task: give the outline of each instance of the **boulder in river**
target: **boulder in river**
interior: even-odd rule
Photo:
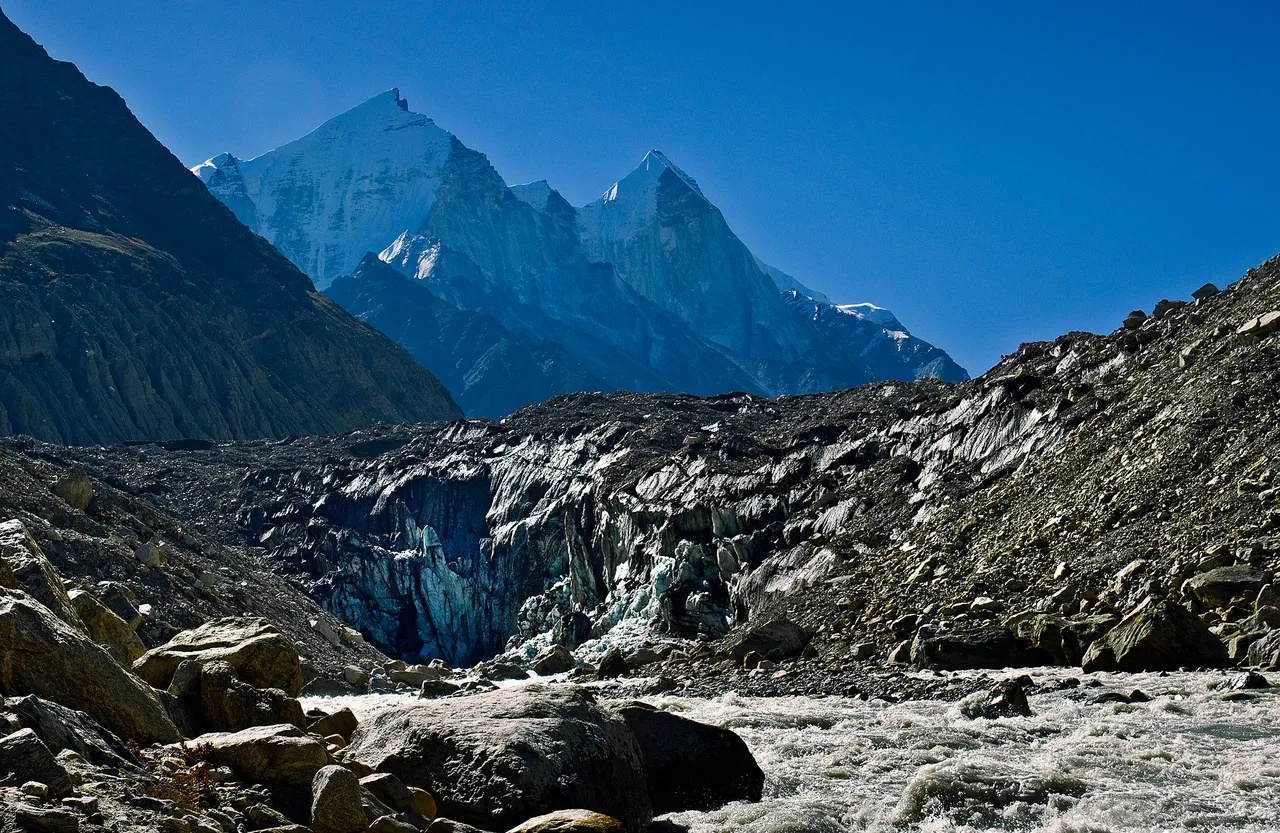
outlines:
[[[134,663],[134,672],[154,686],[167,689],[179,664],[185,660],[196,660],[202,664],[216,660],[225,661],[233,667],[239,679],[256,688],[279,688],[291,697],[298,697],[303,685],[300,657],[294,644],[265,619],[249,617],[230,617],[210,621],[196,628],[178,633],[165,644],[150,650]]]
[[[31,694],[86,712],[104,726],[124,738],[144,743],[177,741],[181,736],[155,691],[120,666],[107,651],[84,633],[68,625],[24,592],[0,588],[0,690],[13,695]]]
[[[1185,667],[1223,667],[1229,663],[1227,649],[1199,618],[1183,607],[1166,599],[1141,608],[1128,615],[1113,629],[1090,646],[1082,662],[1084,672],[1113,670],[1128,671],[1150,671],[1173,670]]]
[[[689,810],[711,810],[733,801],[760,801],[765,777],[743,740],[730,730],[694,721],[640,702],[633,702],[611,707],[624,719],[639,743],[649,795],[655,814]]]
[[[646,833],[652,814],[639,745],[623,718],[598,706],[589,694],[578,688],[532,685],[460,698],[421,700],[374,713],[360,722],[343,757],[379,772],[391,772],[407,785],[424,789],[435,795],[441,815],[489,830],[505,830],[536,815],[564,809],[587,809],[619,819],[627,833]]]

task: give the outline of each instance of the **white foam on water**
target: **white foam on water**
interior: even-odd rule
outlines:
[[[1257,699],[1245,702],[1223,701],[1225,675],[1216,672],[1171,674],[1091,675],[1106,687],[1080,690],[1086,696],[1109,690],[1128,692],[1136,688],[1154,697],[1150,703],[1090,705],[1059,691],[1031,695],[1032,718],[966,719],[954,702],[918,701],[895,704],[838,697],[748,698],[729,693],[713,700],[667,696],[646,698],[650,703],[691,718],[730,728],[744,738],[766,775],[765,796],[758,804],[735,803],[715,811],[677,813],[670,817],[700,833],[833,833],[845,831],[922,831],[926,833],[978,833],[982,831],[1047,831],[1051,833],[1143,833],[1182,830],[1210,833],[1273,833],[1280,830],[1280,690],[1255,692]],[[404,695],[368,695],[344,698],[307,698],[307,705],[352,707],[359,717],[407,699]],[[1042,685],[1080,674],[1069,669],[1033,669],[1030,674]]]

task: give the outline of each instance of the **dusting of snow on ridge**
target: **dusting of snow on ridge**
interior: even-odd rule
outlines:
[[[870,303],[851,304],[835,305],[836,309],[842,313],[858,316],[889,329],[900,330],[906,330],[890,310]]]
[[[338,277],[352,272],[366,252],[384,250],[404,230],[416,230],[426,221],[435,202],[454,137],[426,116],[411,112],[397,89],[389,90],[330,120],[302,138],[237,165],[245,192],[255,208],[258,232],[310,276],[321,289]],[[204,181],[234,158],[222,153],[191,170]]]

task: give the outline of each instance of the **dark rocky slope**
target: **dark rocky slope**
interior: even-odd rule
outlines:
[[[441,385],[404,351],[312,290],[309,280],[265,242],[245,229],[133,116],[115,92],[88,82],[72,64],[52,61],[38,45],[0,15],[0,231],[0,433],[21,433],[72,444],[189,437],[236,439],[343,431],[380,421],[450,420],[461,413]]]
[[[249,545],[382,648],[412,658],[472,662],[510,646],[529,656],[554,639],[572,645],[596,636],[588,652],[616,643],[630,649],[661,636],[716,638],[747,622],[785,616],[812,634],[818,661],[838,670],[856,660],[907,659],[913,637],[945,637],[1002,624],[1017,630],[1043,612],[1080,638],[1095,638],[1144,601],[1169,597],[1194,609],[1238,655],[1269,629],[1254,613],[1255,583],[1214,596],[1184,582],[1227,563],[1268,576],[1280,559],[1276,487],[1278,338],[1280,261],[1273,259],[1226,290],[1190,304],[1161,302],[1151,317],[1136,315],[1110,335],[1068,334],[1053,342],[1025,345],[984,376],[956,386],[939,382],[885,383],[806,397],[573,395],[520,411],[504,421],[373,429],[348,435],[175,452],[151,448],[46,453],[75,459],[128,489],[148,495],[222,540]],[[1013,636],[998,628],[994,644],[1010,662]],[[1058,653],[1077,663],[1084,646]]]

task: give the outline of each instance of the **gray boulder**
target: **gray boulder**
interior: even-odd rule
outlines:
[[[743,740],[730,730],[697,722],[637,701],[612,707],[625,721],[639,743],[647,787],[654,812],[658,814],[688,810],[711,810],[733,801],[760,801],[765,777]]]
[[[587,809],[619,818],[628,833],[646,833],[652,815],[639,744],[622,717],[599,707],[587,692],[575,688],[532,685],[460,698],[415,702],[375,713],[360,724],[344,754],[344,760],[357,762],[379,772],[391,772],[407,785],[424,789],[436,797],[442,815],[488,830],[505,830],[535,815],[563,809]]]
[[[89,714],[102,725],[124,738],[144,743],[178,741],[181,736],[155,691],[120,666],[106,650],[81,631],[74,629],[23,592],[0,588],[0,689],[12,695],[32,694]]]
[[[106,766],[137,765],[138,761],[119,737],[100,726],[87,714],[35,696],[7,698],[4,704],[5,709],[19,718],[23,726],[32,729],[54,755],[68,749],[95,765]]]
[[[311,790],[312,794],[310,818],[310,826],[313,833],[359,833],[369,828],[361,798],[361,785],[356,775],[346,768],[335,765],[321,767],[314,775]]]
[[[209,728],[215,731],[233,732],[252,727],[288,724],[301,728],[306,726],[305,716],[300,702],[279,689],[271,688],[259,689],[241,681],[230,664],[220,660],[206,662],[200,669],[199,682],[200,713]]]
[[[1002,626],[935,634],[925,627],[919,630],[910,648],[910,662],[917,667],[947,670],[984,669],[1048,665],[1053,660],[1046,652],[1033,648],[1029,640],[1017,636]]]
[[[1188,580],[1187,586],[1199,602],[1209,608],[1227,607],[1235,597],[1241,597],[1248,602],[1253,602],[1263,587],[1270,583],[1272,577],[1268,573],[1243,565],[1219,567],[1197,575]]]
[[[786,619],[775,619],[750,626],[741,632],[729,637],[726,643],[726,651],[731,658],[740,663],[747,654],[754,652],[771,661],[778,662],[800,655],[809,643],[810,635],[801,627]]]
[[[83,631],[84,625],[65,589],[61,578],[21,521],[16,519],[0,523],[0,586],[25,591],[66,623]]]
[[[134,663],[134,672],[155,687],[167,689],[179,664],[185,660],[196,660],[202,664],[217,660],[229,662],[240,680],[256,688],[279,688],[291,697],[298,697],[303,687],[300,658],[294,644],[266,619],[247,617],[230,617],[211,621],[199,627],[179,633],[166,643],[149,651]]]
[[[106,648],[118,662],[127,667],[132,667],[132,663],[145,653],[146,647],[132,627],[93,595],[83,590],[72,590],[68,596],[86,631],[94,641]]]
[[[194,743],[207,749],[207,760],[216,766],[230,766],[241,780],[309,788],[316,773],[330,762],[322,742],[291,724],[251,728],[232,733],[210,733],[199,736]]]
[[[1229,662],[1227,648],[1203,623],[1199,618],[1181,606],[1167,600],[1163,600],[1140,609],[1128,615],[1104,637],[1091,644],[1081,665],[1085,672],[1113,670],[1128,671],[1150,671],[1175,670],[1184,667],[1225,667]]]
[[[0,739],[0,785],[17,787],[31,780],[45,784],[53,795],[64,795],[71,792],[73,784],[69,774],[57,761],[48,746],[28,727]]]

